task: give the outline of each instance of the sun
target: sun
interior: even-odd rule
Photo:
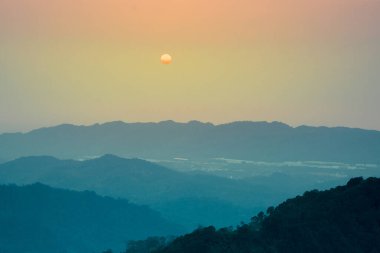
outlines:
[[[170,64],[172,63],[172,59],[171,55],[167,54],[162,54],[160,60],[161,58],[161,63],[164,64]]]

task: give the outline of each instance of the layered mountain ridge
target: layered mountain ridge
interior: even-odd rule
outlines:
[[[137,157],[147,159],[165,159],[179,157],[198,159],[221,157],[235,159],[267,161],[318,161],[368,163],[380,163],[380,131],[338,127],[333,128],[323,127],[311,127],[307,126],[291,127],[281,122],[255,122],[245,121],[216,125],[194,121],[186,123],[179,123],[172,121],[165,121],[157,123],[126,123],[118,121],[101,124],[97,124],[90,126],[78,126],[67,124],[34,130],[27,133],[0,134],[0,160],[7,161],[23,156],[44,155],[49,155],[65,159],[83,159],[110,153],[124,157]]]

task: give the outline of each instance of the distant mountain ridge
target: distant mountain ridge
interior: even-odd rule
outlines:
[[[53,127],[42,128],[25,133],[0,134],[0,161],[8,161],[22,156],[49,155],[66,159],[71,158],[76,159],[88,157],[99,156],[110,153],[125,157],[133,157],[157,159],[171,159],[175,157],[181,157],[195,159],[222,157],[235,159],[267,161],[331,161],[355,163],[380,163],[380,131],[338,127],[333,128],[301,126],[294,128],[279,122],[252,122],[246,121],[217,125],[195,121],[191,121],[187,123],[179,123],[172,121],[165,121],[157,123],[126,123],[117,121],[103,124],[97,124],[90,126],[78,126],[66,124]]]

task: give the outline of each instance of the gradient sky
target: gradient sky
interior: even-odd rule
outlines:
[[[22,131],[63,123],[86,124],[116,120],[131,121],[157,121],[171,119],[178,121],[198,120],[219,123],[238,120],[281,121],[295,126],[305,124],[309,125],[346,126],[380,130],[380,0],[374,0],[137,0],[0,0],[0,132]],[[167,52],[174,58],[171,65],[160,65],[160,56]]]

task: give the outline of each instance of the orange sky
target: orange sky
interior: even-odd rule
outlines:
[[[164,40],[167,36],[174,40],[180,39],[201,40],[207,38],[212,40],[227,39],[236,36],[242,39],[254,39],[259,35],[280,36],[319,36],[323,35],[328,36],[345,33],[351,33],[356,36],[365,33],[369,36],[373,33],[378,33],[375,26],[380,22],[380,2],[376,0],[321,0],[315,1],[293,0],[269,0],[265,1],[243,0],[211,0],[207,1],[199,0],[190,1],[186,0],[138,0],[68,0],[64,1],[34,0],[1,0],[0,5],[0,12],[1,28],[14,35],[25,34],[32,36],[95,36],[102,37],[106,35],[122,37],[133,39],[147,39]],[[202,39],[196,38],[199,35]]]
[[[168,119],[183,121],[195,119],[216,122],[225,122],[235,120],[278,120],[294,125],[306,124],[317,125],[342,125],[367,128],[380,129],[380,119],[375,116],[380,105],[379,99],[380,31],[380,0],[268,0],[264,1],[250,0],[56,0],[0,0],[0,132],[32,129],[36,127],[64,123],[88,124],[113,120],[138,121],[156,121]],[[166,69],[158,63],[162,53],[170,53],[173,57],[173,63]]]

